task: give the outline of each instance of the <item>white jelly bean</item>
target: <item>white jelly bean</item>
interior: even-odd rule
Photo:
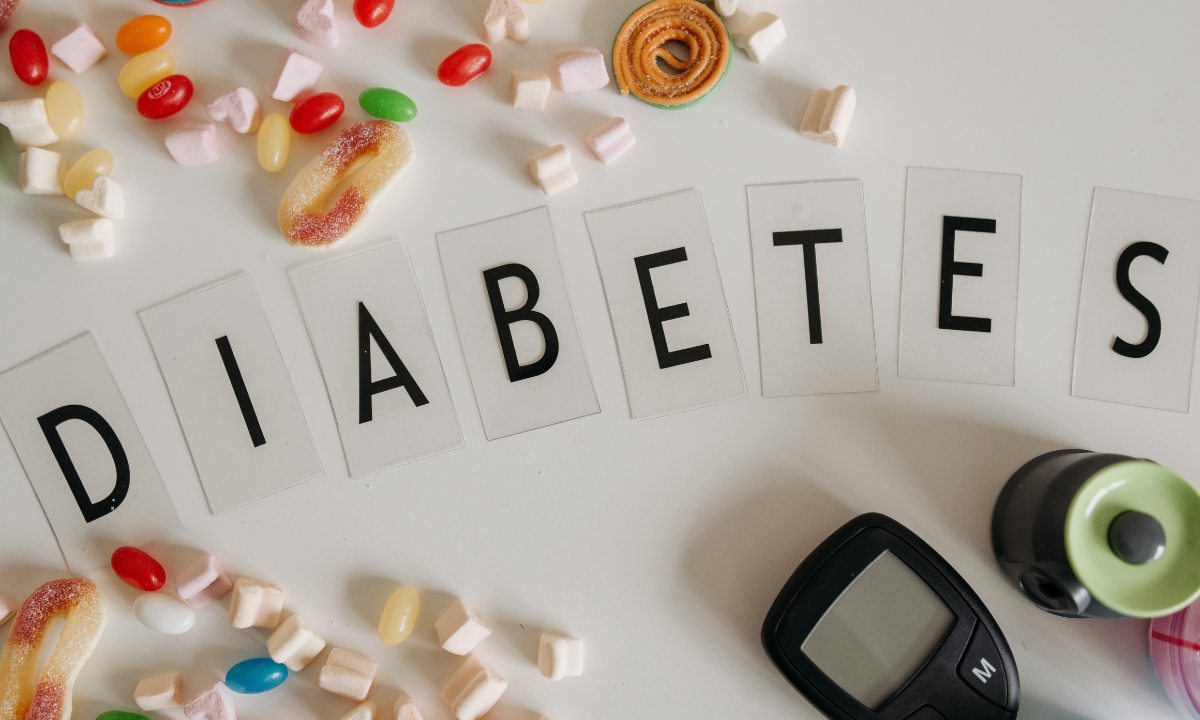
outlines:
[[[186,632],[192,628],[196,620],[194,610],[185,603],[163,593],[144,593],[133,604],[134,613],[143,624],[151,629],[166,635],[176,635]]]

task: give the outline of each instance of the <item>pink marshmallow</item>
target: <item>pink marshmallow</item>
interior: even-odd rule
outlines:
[[[561,91],[568,93],[603,88],[609,84],[610,78],[603,55],[598,49],[589,47],[580,47],[561,50],[554,54],[553,59]]]
[[[244,87],[240,87],[220,97],[215,101],[207,106],[207,112],[214,121],[221,122],[228,122],[236,132],[243,134],[257,131],[261,120],[261,111],[259,102],[252,91]]]
[[[4,594],[0,593],[0,627],[14,616],[19,608],[19,604]]]
[[[277,100],[288,102],[297,101],[312,93],[323,70],[323,64],[294,50],[289,49],[281,60],[272,77],[266,86],[271,97]]]
[[[219,158],[219,147],[216,126],[210,123],[184,122],[165,137],[165,144],[172,157],[181,165],[190,167],[207,165],[216,162]]]
[[[203,607],[229,592],[233,588],[233,583],[219,561],[214,555],[208,554],[196,561],[178,574],[176,580],[176,591],[179,597],[194,608]]]
[[[82,74],[107,55],[107,50],[91,29],[86,23],[79,22],[69,33],[52,44],[50,52],[77,74]]]
[[[619,157],[635,144],[636,139],[632,133],[630,125],[624,118],[615,117],[604,123],[589,135],[586,140],[587,144],[599,160],[608,165]]]
[[[334,22],[334,5],[333,0],[306,0],[297,13],[293,22],[293,28],[300,37],[311,44],[326,48],[333,48],[337,46],[339,41],[339,34]]]
[[[218,682],[207,688],[189,702],[184,708],[184,713],[188,720],[236,720],[236,714],[233,695],[232,691],[222,682]]]

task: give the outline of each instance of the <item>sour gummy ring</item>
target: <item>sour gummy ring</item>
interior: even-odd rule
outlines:
[[[712,9],[695,0],[654,0],[633,13],[625,22],[615,40],[613,50],[614,74],[622,94],[632,94],[645,102],[664,108],[676,109],[689,106],[702,99],[720,84],[729,66],[732,55],[731,42],[722,20]],[[689,55],[686,60],[677,59],[663,44],[672,40],[681,42],[688,47]],[[658,65],[660,60],[675,72],[669,72]]]

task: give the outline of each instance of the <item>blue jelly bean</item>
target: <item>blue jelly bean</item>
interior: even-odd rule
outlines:
[[[254,658],[237,664],[230,669],[226,676],[225,683],[232,691],[242,694],[256,694],[266,692],[274,689],[280,685],[287,679],[288,673],[286,666],[274,662],[269,658]]]

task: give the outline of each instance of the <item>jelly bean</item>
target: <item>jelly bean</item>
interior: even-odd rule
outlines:
[[[470,44],[457,50],[446,58],[438,67],[437,76],[442,83],[451,86],[456,87],[464,85],[477,77],[487,70],[492,60],[492,55],[488,47],[482,44]]]
[[[127,97],[136,99],[147,89],[159,81],[171,75],[174,71],[175,63],[173,56],[162,50],[152,50],[135,56],[128,61],[120,72],[118,81],[122,91]]]
[[[395,0],[354,0],[353,11],[356,18],[361,25],[368,28],[374,28],[385,22],[394,8]]]
[[[417,107],[411,99],[398,91],[386,88],[370,88],[362,92],[359,97],[359,103],[363,110],[374,117],[397,122],[406,122],[415,118],[417,114]]]
[[[292,129],[301,134],[310,134],[327,128],[331,125],[343,114],[345,107],[344,101],[335,93],[325,92],[308,96],[295,105],[290,115],[290,122]]]
[[[147,627],[165,635],[176,635],[186,632],[192,628],[195,622],[195,611],[187,604],[169,595],[162,593],[154,592],[141,594],[133,604],[134,615]]]
[[[105,150],[95,149],[87,153],[74,163],[68,171],[63,184],[64,194],[72,199],[79,190],[90,190],[93,186],[96,177],[102,175],[107,176],[111,174],[115,165],[115,159],[112,154]]]
[[[73,137],[82,130],[84,118],[84,106],[82,97],[76,87],[70,81],[54,81],[48,88],[45,100],[49,123],[57,135],[62,139]]]
[[[156,15],[143,15],[132,19],[121,26],[116,34],[116,44],[119,50],[127,54],[135,55],[159,48],[170,38],[172,31],[172,26],[166,18]]]
[[[378,631],[379,638],[385,645],[393,646],[402,642],[411,634],[420,609],[420,599],[417,590],[410,586],[404,586],[395,591],[386,604],[379,624]]]
[[[161,589],[165,583],[166,574],[162,565],[147,553],[135,547],[123,546],[114,551],[111,557],[111,566],[119,578],[127,584],[136,589],[151,592]]]
[[[185,75],[172,75],[161,80],[143,92],[137,100],[137,111],[144,117],[151,119],[161,119],[172,116],[182,110],[190,101],[193,95],[194,88],[191,82]]]
[[[147,717],[139,714],[123,711],[108,711],[97,716],[96,720],[150,720]]]
[[[9,52],[13,68],[18,78],[27,84],[35,86],[41,84],[47,77],[49,66],[47,51],[43,41],[35,32],[27,29],[20,29],[15,32],[9,42]]]
[[[257,155],[260,165],[269,172],[276,172],[280,170],[286,165],[288,157],[290,144],[290,129],[287,118],[278,113],[274,113],[263,119],[257,137]]]
[[[273,690],[284,682],[288,676],[288,670],[286,666],[275,662],[268,658],[255,658],[238,663],[228,670],[224,683],[233,691],[240,694],[257,694]]]

